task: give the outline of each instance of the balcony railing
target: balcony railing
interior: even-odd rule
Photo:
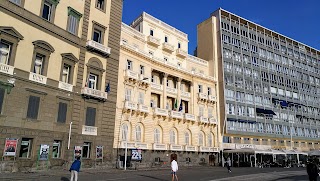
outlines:
[[[212,124],[218,124],[217,119],[212,117],[210,118],[209,119],[209,123]]]
[[[88,126],[84,125],[82,127],[82,134],[85,135],[92,135],[97,136],[97,127],[92,126]]]
[[[160,39],[157,38],[153,36],[149,35],[148,38],[148,43],[152,44],[156,46],[159,46],[160,44]]]
[[[168,110],[167,109],[155,108],[154,109],[154,114],[159,116],[163,116],[167,117],[168,115]]]
[[[158,143],[154,143],[153,145],[153,149],[156,150],[167,150],[167,144]]]
[[[151,88],[153,89],[162,91],[163,89],[162,85],[154,83],[151,83]]]
[[[193,152],[197,151],[197,147],[195,146],[190,146],[186,145],[185,147],[185,151],[191,151]]]
[[[134,81],[138,80],[138,73],[135,72],[131,70],[127,69],[126,71],[125,69],[125,78],[130,80],[134,80]]]
[[[93,97],[94,98],[106,100],[107,98],[107,93],[102,91],[86,87],[83,87],[81,90],[81,94],[85,96]]]
[[[137,149],[148,149],[148,144],[146,143],[136,143],[135,146]]]
[[[126,101],[125,104],[125,109],[130,110],[137,110],[137,104],[130,101]]]
[[[0,72],[11,75],[13,75],[14,67],[6,64],[0,63]]]
[[[169,52],[173,52],[174,50],[174,46],[166,42],[164,42],[163,45],[163,49],[169,51]]]
[[[200,146],[199,149],[200,152],[210,152],[210,147]]]
[[[176,51],[176,55],[186,58],[185,57],[189,56],[188,55],[188,53],[180,48],[179,47]]]
[[[183,113],[182,112],[174,111],[170,111],[170,117],[173,118],[179,119],[183,119]]]
[[[181,96],[183,97],[190,98],[191,96],[192,95],[188,92],[185,92],[181,91]]]
[[[175,88],[170,87],[166,87],[166,89],[167,93],[176,94],[177,94],[177,89]]]
[[[150,80],[149,77],[146,76],[142,74],[139,75],[139,81],[140,79],[141,83],[148,84],[149,85],[150,84]]]
[[[175,151],[183,151],[183,146],[182,145],[178,145],[170,144],[170,150]]]
[[[105,55],[109,56],[111,53],[111,48],[110,48],[92,40],[88,40],[86,44],[86,46],[87,48],[96,50],[100,52]]]
[[[136,143],[131,141],[121,141],[120,146],[120,148],[122,148],[135,149],[136,147]]]
[[[29,80],[43,84],[46,84],[47,80],[47,77],[42,75],[31,72],[30,72],[29,76]]]
[[[145,113],[149,113],[150,111],[148,106],[141,104],[138,105],[138,110],[141,112]]]
[[[210,147],[210,152],[219,152],[219,148],[217,147]]]
[[[216,97],[212,95],[208,95],[209,101],[216,101]]]
[[[194,121],[195,123],[196,119],[196,116],[192,114],[186,113],[185,114],[185,119],[190,121]]]
[[[198,95],[199,99],[203,100],[207,100],[208,99],[208,95],[204,93],[198,93]]]
[[[204,118],[203,116],[199,116],[199,122],[204,124],[209,123],[208,118]]]
[[[66,90],[72,92],[73,90],[73,85],[71,84],[66,83],[61,81],[59,81],[59,83],[58,87],[61,89]]]

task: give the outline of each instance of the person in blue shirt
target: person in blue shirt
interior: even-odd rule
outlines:
[[[78,181],[78,173],[80,170],[81,163],[80,158],[81,157],[77,157],[76,159],[72,164],[69,170],[71,173],[71,180],[69,181],[73,181],[74,178],[74,181]]]

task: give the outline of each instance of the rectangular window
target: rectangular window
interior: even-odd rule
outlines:
[[[85,125],[88,126],[95,126],[96,109],[97,108],[88,107],[87,106],[86,115],[86,120]]]
[[[62,76],[62,80],[60,81],[67,83],[71,83],[69,82],[70,80],[70,76],[71,66],[67,64],[65,64],[63,65]]]
[[[155,83],[155,78],[153,74],[151,77],[151,82],[154,83]]]
[[[208,108],[208,118],[214,117],[213,116],[213,109],[212,108]]]
[[[211,89],[212,88],[208,87],[208,95],[211,95]]]
[[[61,141],[59,140],[54,140],[52,150],[52,158],[60,158],[61,148]]]
[[[96,0],[96,8],[102,10],[104,10],[104,4],[105,4],[104,0]]]
[[[142,105],[144,104],[144,93],[143,92],[139,92],[139,94],[138,103]]]
[[[0,44],[0,63],[4,64],[8,64],[9,62],[9,58],[11,49],[11,45],[3,41],[1,41]]]
[[[168,40],[168,37],[166,35],[165,37],[165,41],[167,44]]]
[[[20,149],[19,157],[24,158],[30,158],[31,156],[32,143],[32,139],[28,138],[22,138]]]
[[[127,61],[127,68],[128,70],[132,70],[132,61],[128,60]]]
[[[45,56],[44,56],[40,54],[36,54],[34,65],[34,69],[33,73],[41,75],[43,74],[44,64],[44,62]]]
[[[178,46],[178,48],[181,48],[181,43],[179,41]]]
[[[82,157],[85,158],[90,158],[91,145],[92,144],[88,142],[84,142],[83,148],[83,152]]]
[[[102,32],[99,30],[95,28],[94,27],[93,40],[94,41],[100,43],[102,43],[102,40],[101,42],[102,38]]]
[[[0,115],[2,112],[3,106],[5,94],[5,89],[1,88],[0,89]]]
[[[203,116],[204,108],[203,107],[199,107],[199,116]]]
[[[47,19],[45,20],[51,21],[52,9],[52,4],[48,3],[50,2],[45,1],[43,7],[42,14],[42,18]]]
[[[140,65],[140,74],[143,75],[144,75],[144,66]]]
[[[198,93],[202,93],[202,85],[198,85]]]
[[[80,19],[82,15],[73,9],[74,8],[68,7],[68,22],[67,31],[68,31],[73,34],[76,35],[78,34],[78,28]]]
[[[59,102],[58,111],[57,122],[60,123],[65,123],[66,121],[67,114],[67,110],[68,104],[63,102]]]
[[[12,2],[18,5],[21,5],[21,0],[10,0],[10,2]]]
[[[125,100],[127,101],[131,101],[131,89],[126,89],[125,92]]]
[[[89,86],[89,88],[93,89],[97,89],[98,77],[97,75],[90,73],[89,74],[88,80]]]
[[[151,29],[150,31],[150,35],[153,36],[154,34],[153,30]]]
[[[39,105],[40,101],[40,97],[32,96],[30,96],[29,99],[27,114],[27,118],[33,119],[37,119],[38,117]]]

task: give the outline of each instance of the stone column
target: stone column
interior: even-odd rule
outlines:
[[[190,108],[190,112],[191,114],[195,114],[194,109],[194,105],[195,107],[194,102],[197,98],[195,94],[194,93],[194,89],[193,82],[191,82],[190,85],[190,94],[191,98],[190,96],[190,102],[189,106]]]
[[[178,106],[178,111],[180,107],[181,102],[180,104],[181,98],[181,84],[182,78],[178,77],[180,78],[175,79],[177,80],[177,85],[176,89],[177,87],[177,92]]]
[[[167,80],[168,74],[167,73],[163,73],[163,92],[162,107],[164,109],[166,109],[167,99],[166,89],[167,87]]]

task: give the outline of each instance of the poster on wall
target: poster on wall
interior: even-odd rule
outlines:
[[[43,143],[40,147],[39,160],[48,160],[49,154],[49,145],[45,145]]]
[[[103,146],[96,146],[96,159],[103,159]]]
[[[142,158],[141,149],[133,149],[132,151],[132,155],[131,159],[134,160],[138,161],[142,160]]]
[[[74,158],[76,159],[78,157],[82,157],[82,146],[75,146],[74,153]]]
[[[18,139],[12,138],[6,138],[4,152],[4,156],[16,156],[16,151]]]

